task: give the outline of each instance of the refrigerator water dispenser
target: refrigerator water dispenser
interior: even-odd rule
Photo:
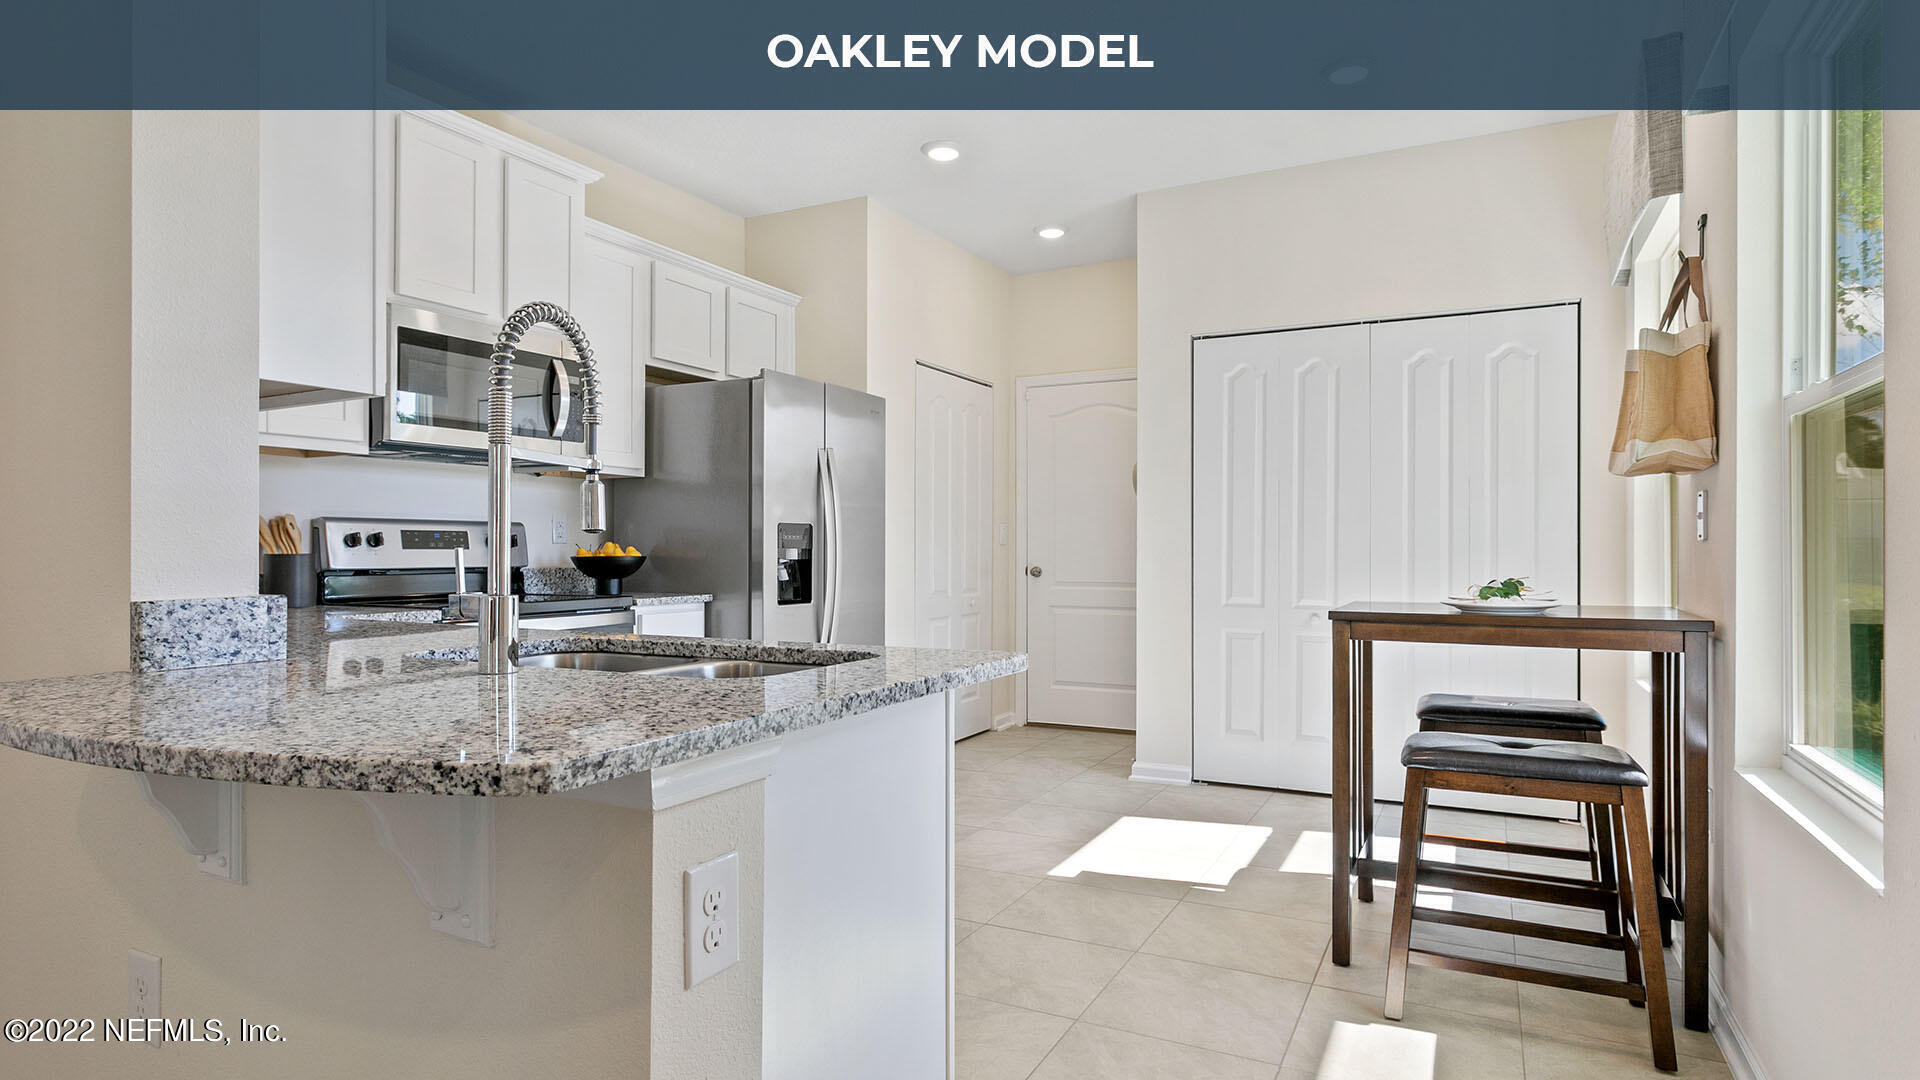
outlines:
[[[777,605],[808,604],[812,602],[812,580],[813,528],[811,524],[781,522],[776,527],[776,563]]]

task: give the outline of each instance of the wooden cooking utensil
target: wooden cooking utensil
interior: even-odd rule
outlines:
[[[283,554],[298,554],[300,550],[299,538],[294,516],[287,514],[275,519],[277,534],[280,540]]]

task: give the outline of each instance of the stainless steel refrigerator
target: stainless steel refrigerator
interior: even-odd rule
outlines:
[[[630,584],[637,590],[712,593],[707,630],[712,636],[784,641],[879,645],[884,639],[885,531],[885,401],[848,388],[771,371],[754,378],[647,388],[647,477],[614,482],[610,535],[645,552],[648,560]]]

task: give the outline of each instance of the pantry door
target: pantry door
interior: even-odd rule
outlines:
[[[1369,328],[1361,325],[1205,339],[1194,342],[1193,438],[1194,528],[1193,572],[1194,777],[1201,780],[1312,791],[1331,789],[1331,607],[1368,598]]]
[[[925,648],[987,650],[992,619],[990,590],[993,435],[993,390],[988,385],[923,365],[916,365],[916,447],[915,514],[916,556],[916,644]],[[990,684],[978,683],[953,691],[952,738],[959,739],[986,731],[991,725]]]
[[[1430,602],[1491,580],[1517,576],[1572,603],[1578,599],[1578,307],[1565,305],[1375,323],[1371,328],[1373,447],[1371,525],[1372,588],[1374,600]],[[1422,693],[1448,692],[1564,698],[1578,697],[1578,654],[1571,650],[1379,643],[1374,646],[1375,790],[1389,797],[1405,787],[1395,748],[1415,729],[1414,706]],[[1515,807],[1492,797],[1449,792],[1443,804]],[[1534,810],[1557,813],[1558,804],[1540,804]]]

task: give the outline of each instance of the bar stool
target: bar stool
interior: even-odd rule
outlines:
[[[1646,1008],[1655,1067],[1670,1072],[1677,1067],[1663,955],[1658,936],[1654,876],[1642,789],[1649,785],[1647,773],[1624,751],[1597,743],[1446,732],[1421,732],[1408,737],[1400,758],[1407,771],[1401,837],[1423,837],[1429,791],[1452,790],[1573,801],[1610,820],[1613,835],[1624,839],[1612,848],[1616,887],[1524,872],[1460,868],[1421,861],[1418,842],[1400,844],[1385,998],[1385,1017],[1402,1019],[1409,962],[1623,998]],[[1623,951],[1626,980],[1567,974],[1411,948],[1412,923],[1417,919]],[[1424,881],[1497,896],[1616,909],[1621,929],[1604,933],[1506,918],[1416,908],[1415,892]]]
[[[1589,704],[1579,700],[1443,693],[1429,693],[1420,698],[1415,708],[1420,730],[1555,740],[1601,744],[1607,725],[1601,714]],[[1606,817],[1585,814],[1589,845],[1585,857],[1594,880],[1613,886],[1612,830]],[[1610,909],[1607,913],[1608,931],[1618,933],[1617,918]],[[1476,843],[1458,844],[1464,838],[1434,837],[1461,846],[1476,847]],[[1518,850],[1514,853],[1541,855],[1541,850]]]

